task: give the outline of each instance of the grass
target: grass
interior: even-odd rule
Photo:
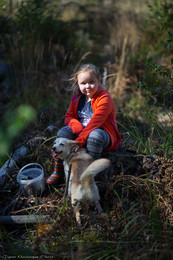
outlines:
[[[132,107],[130,109],[134,112],[133,116],[129,116],[125,111],[124,118],[124,122],[117,121],[121,128],[123,138],[122,145],[126,147],[127,144],[131,149],[138,151],[136,153],[143,153],[154,156],[152,155],[162,156],[168,158],[173,158],[173,148],[172,150],[173,144],[172,138],[173,132],[173,119],[170,118],[169,126],[158,121],[157,117],[158,113],[154,107],[149,107],[147,104],[144,111],[143,109],[141,113],[142,115],[142,123],[135,119],[136,108]],[[169,116],[169,112],[165,112]]]
[[[11,253],[26,255],[29,251],[31,255],[50,255],[62,259],[79,257],[81,259],[122,259],[134,257],[141,259],[157,259],[158,256],[163,256],[166,249],[168,254],[171,254],[172,238],[172,225],[163,222],[160,217],[159,206],[162,196],[165,192],[159,193],[159,188],[163,183],[157,182],[149,178],[129,176],[123,177],[119,179],[119,184],[115,183],[113,187],[110,187],[108,193],[105,194],[107,203],[105,207],[109,209],[109,214],[105,214],[102,220],[99,218],[95,221],[88,217],[82,216],[83,221],[83,225],[82,229],[77,231],[75,227],[76,225],[70,204],[68,199],[62,204],[62,195],[59,189],[54,188],[50,190],[51,196],[58,199],[56,203],[58,206],[51,214],[55,221],[52,225],[44,227],[39,226],[39,222],[36,226],[26,226],[25,242],[23,238],[13,238],[13,235],[8,233],[5,228],[0,231],[0,245],[4,250],[4,254],[6,254],[4,245],[11,246]],[[20,251],[17,247],[17,245],[25,244],[26,250]],[[39,211],[33,207],[29,213],[34,214],[34,210]],[[38,205],[39,196],[35,202]],[[11,244],[11,243],[16,244],[16,249]],[[44,231],[37,233],[38,229]],[[34,249],[31,253],[31,245]],[[43,207],[40,214],[43,214]]]
[[[109,209],[109,214],[104,220],[104,222],[100,222],[100,218],[96,222],[90,221],[89,225],[84,224],[84,226],[79,232],[75,228],[75,221],[72,217],[70,208],[63,204],[59,204],[58,219],[48,234],[49,238],[51,237],[51,240],[44,236],[38,239],[40,242],[40,250],[49,253],[54,252],[53,254],[62,258],[69,257],[80,257],[83,259],[119,259],[130,258],[135,255],[140,259],[154,259],[165,253],[162,244],[166,236],[167,242],[165,245],[169,254],[171,246],[171,230],[166,230],[164,227],[165,225],[160,218],[159,209],[159,200],[160,196],[158,193],[159,182],[156,182],[150,179],[145,179],[138,177],[133,177],[130,182],[124,180],[124,185],[119,189],[117,183],[114,189],[110,188],[110,192],[114,194],[112,203],[116,206],[114,210],[110,204],[105,206]],[[113,219],[121,208],[122,212],[121,217],[114,221]],[[144,199],[140,195],[141,191],[148,198],[143,205]],[[63,222],[68,228],[63,230]],[[127,199],[131,204],[127,208]],[[123,190],[128,190],[125,196]],[[57,241],[53,245],[51,241]],[[130,196],[135,196],[132,198],[130,200]],[[127,180],[131,178],[127,176]],[[112,200],[110,196],[109,200]]]

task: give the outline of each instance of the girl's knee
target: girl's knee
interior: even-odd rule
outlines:
[[[101,141],[102,143],[103,139],[103,135],[102,131],[105,131],[101,129],[96,129],[92,131],[91,131],[88,137],[88,139],[93,139],[97,141]]]
[[[55,137],[60,138],[61,137],[66,138],[71,140],[75,139],[75,137],[72,132],[72,128],[68,126],[66,126],[62,127],[57,133],[57,136]]]
[[[108,140],[109,139],[109,135],[104,130],[100,129],[96,129],[91,132],[90,133],[88,137],[87,142],[86,148],[88,153],[93,156],[94,159],[96,159],[100,158],[102,152],[104,148],[107,144],[106,140],[107,138],[104,136],[108,135]]]
[[[110,141],[110,137],[108,133],[105,130],[101,129],[93,129],[95,130],[91,131],[88,137],[88,140],[94,140],[99,143],[100,141],[101,145],[102,143],[104,147],[109,145]]]

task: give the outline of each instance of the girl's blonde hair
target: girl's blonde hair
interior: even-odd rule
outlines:
[[[101,77],[99,71],[99,70],[95,65],[88,63],[89,64],[84,64],[80,65],[76,72],[74,74],[72,78],[73,82],[73,86],[72,84],[73,89],[79,93],[81,93],[79,88],[78,86],[78,82],[77,78],[80,73],[85,72],[91,71],[95,76],[98,80],[99,81],[101,81]]]

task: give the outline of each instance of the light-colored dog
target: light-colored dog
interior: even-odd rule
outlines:
[[[91,155],[88,154],[84,148],[79,148],[77,152],[73,152],[73,147],[79,144],[75,141],[64,138],[57,138],[54,143],[52,148],[54,157],[58,157],[63,160],[65,174],[66,176],[66,182],[70,166],[71,164],[71,172],[69,182],[68,193],[71,197],[71,201],[76,217],[77,224],[80,228],[81,224],[79,206],[81,201],[86,201],[94,202],[97,208],[99,214],[103,211],[99,202],[100,198],[98,188],[95,182],[94,177],[100,172],[104,170],[110,166],[110,160],[102,158],[94,161]]]

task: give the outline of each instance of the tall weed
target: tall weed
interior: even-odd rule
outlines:
[[[145,153],[151,155],[155,155],[167,157],[172,158],[173,156],[173,148],[172,150],[173,144],[172,138],[173,132],[173,120],[171,112],[164,112],[170,120],[168,126],[166,121],[163,125],[163,123],[159,121],[158,117],[159,113],[159,110],[147,105],[145,107],[145,113],[143,110],[142,113],[143,122],[142,124],[137,120],[133,117],[129,116],[129,113],[125,112],[124,116],[125,120],[124,123],[118,122],[124,132],[122,132],[123,139],[122,143],[125,147],[128,144],[130,147],[140,153]],[[133,107],[131,108],[135,116],[136,109]],[[145,127],[142,126],[145,125]]]

